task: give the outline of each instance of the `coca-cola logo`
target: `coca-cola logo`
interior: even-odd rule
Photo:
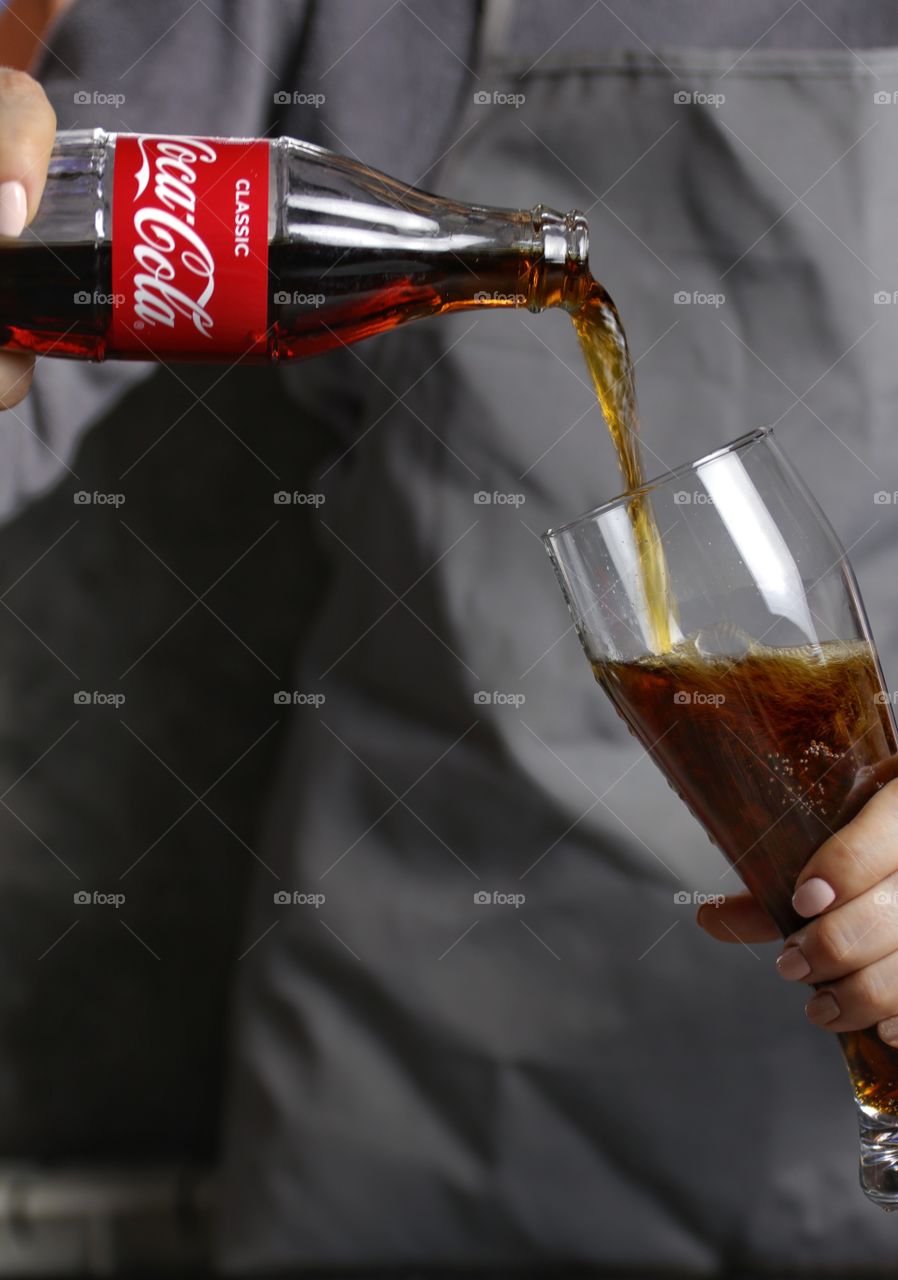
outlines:
[[[229,355],[264,358],[268,351],[268,240],[272,192],[268,141],[168,135],[116,135],[112,189],[111,306],[106,346],[107,354],[212,359]]]
[[[177,315],[188,318],[200,336],[211,338],[214,321],[207,308],[215,288],[215,258],[196,228],[196,186],[198,164],[214,164],[218,158],[217,150],[205,140],[189,137],[167,139],[141,136],[136,139],[142,162],[135,174],[136,187],[133,220],[135,239],[133,250],[136,268],[133,277],[134,328],[162,325],[174,330]],[[141,204],[146,191],[151,203]]]

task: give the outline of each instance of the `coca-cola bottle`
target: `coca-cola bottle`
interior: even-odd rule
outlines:
[[[265,361],[309,356],[378,333],[412,319],[464,308],[573,306],[587,276],[587,227],[583,215],[538,208],[522,211],[474,206],[429,195],[327,150],[285,137],[273,141],[108,133],[97,128],[58,134],[44,194],[34,224],[18,239],[0,239],[0,347],[99,360],[107,358]]]

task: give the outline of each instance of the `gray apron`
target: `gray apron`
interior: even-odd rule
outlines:
[[[891,1263],[896,1257],[894,1222],[864,1201],[857,1186],[854,1105],[835,1039],[804,1023],[803,992],[777,981],[773,947],[720,947],[695,928],[693,892],[736,891],[739,883],[594,687],[536,535],[619,490],[614,458],[565,315],[462,313],[357,349],[376,376],[363,421],[376,422],[319,481],[325,495],[315,549],[329,563],[330,585],[292,677],[299,697],[260,854],[280,879],[259,872],[239,971],[220,1251],[229,1268],[286,1261],[532,1263],[563,1259],[710,1274],[723,1262],[761,1267]],[[501,47],[502,22],[495,18],[477,89],[456,132],[465,135],[429,183],[462,200],[589,210],[593,268],[621,306],[637,362],[648,466],[654,474],[771,421],[852,553],[888,677],[898,679],[893,560],[898,461],[895,427],[898,248],[894,227],[898,107],[873,101],[898,89],[898,53],[746,53],[701,53],[547,55],[536,64]],[[495,94],[524,94],[517,107]]]

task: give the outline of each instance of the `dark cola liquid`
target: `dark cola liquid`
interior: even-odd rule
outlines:
[[[771,649],[760,646],[738,658],[703,656],[687,641],[662,657],[649,657],[633,662],[595,662],[595,676],[625,720],[756,897],[767,907],[785,937],[806,922],[792,910],[791,897],[799,873],[817,847],[854,816],[879,787],[898,774],[898,748],[874,655],[866,642],[830,642],[817,647]],[[898,1052],[883,1043],[874,1029],[840,1035],[857,1097],[865,1103],[898,1116]]]
[[[529,294],[534,261],[519,251],[472,253],[467,259],[423,249],[398,260],[395,252],[369,249],[335,249],[274,242],[269,247],[269,299],[267,332],[246,334],[247,363],[303,358],[386,331],[409,320],[462,308],[520,306]],[[107,343],[112,305],[111,248],[82,244],[44,246],[21,244],[0,248],[0,346],[12,345],[39,353],[100,359],[117,353]],[[209,358],[221,362],[220,351]]]
[[[634,369],[624,329],[614,302],[602,286],[590,278],[585,284],[582,298],[570,314],[614,446],[625,492],[637,491],[645,480],[636,394]],[[666,558],[660,534],[652,511],[650,496],[635,492],[627,507],[638,557],[639,570],[645,597],[653,651],[661,654],[669,650],[671,641],[670,620],[676,617],[676,604],[670,589]]]

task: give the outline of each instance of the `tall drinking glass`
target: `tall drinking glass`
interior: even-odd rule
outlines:
[[[546,545],[594,676],[631,729],[785,936],[805,923],[790,906],[797,876],[814,851],[853,816],[879,787],[898,774],[896,726],[856,582],[833,529],[768,429],[764,428],[545,534]],[[839,1037],[853,1087],[860,1124],[861,1184],[866,1195],[886,1209],[898,1208],[898,1052],[881,1041],[874,1027]],[[634,502],[650,506],[668,568],[670,649],[658,654],[640,566]]]

